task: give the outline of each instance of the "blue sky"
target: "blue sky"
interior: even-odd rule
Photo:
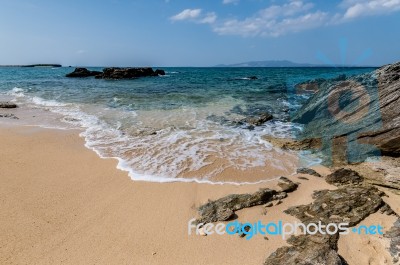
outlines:
[[[367,65],[380,65],[400,60],[400,0],[303,0],[110,0],[97,1],[11,0],[0,0],[0,64],[24,64],[48,62],[60,63],[64,65],[121,66],[211,66],[222,63],[226,64],[259,60],[279,60],[284,59],[296,62],[321,63],[321,54],[333,63],[361,63]]]

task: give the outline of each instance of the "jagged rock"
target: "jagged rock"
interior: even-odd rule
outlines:
[[[160,69],[157,73],[151,68],[104,68],[103,71],[102,75],[99,75],[95,77],[97,78],[108,79],[112,79],[116,80],[121,79],[133,79],[142,77],[157,76],[161,73]]]
[[[314,176],[318,177],[322,177],[321,175],[314,170],[309,168],[298,168],[297,171],[298,174],[305,174]]]
[[[393,262],[396,263],[399,261],[400,261],[400,219],[398,219],[390,230],[384,234],[385,237],[390,239],[390,246],[389,251],[393,258]]]
[[[251,125],[258,126],[262,125],[263,124],[268,121],[273,119],[273,116],[269,113],[265,112],[263,113],[262,113],[253,117],[249,117],[244,119],[245,120],[239,121],[242,122],[247,123]]]
[[[155,70],[155,75],[157,75],[164,76],[165,75],[165,71],[160,69],[156,69],[158,70]]]
[[[347,186],[334,190],[323,190],[314,192],[313,197],[315,199],[313,203],[306,205],[292,207],[284,211],[286,213],[296,217],[304,223],[318,223],[320,220],[323,224],[347,222],[351,226],[356,225],[368,216],[378,211],[381,207],[385,205],[381,197],[384,194],[375,187],[364,187]]]
[[[0,118],[5,118],[16,119],[20,119],[18,117],[13,114],[9,113],[3,114],[0,113]]]
[[[234,212],[241,209],[264,204],[273,200],[274,195],[278,194],[277,191],[266,188],[267,189],[262,189],[252,194],[232,194],[219,199],[214,201],[210,201],[207,203],[199,207],[198,211],[201,217],[197,219],[197,223],[208,223],[220,221],[225,221],[230,219],[234,216]]]
[[[264,265],[344,265],[348,263],[337,253],[337,247],[338,235],[333,236],[317,234],[315,235],[309,235],[291,236],[287,241],[291,246],[280,247],[265,260]]]
[[[66,75],[66,77],[73,78],[81,78],[95,76],[103,74],[101,73],[103,72],[95,71],[89,71],[88,69],[84,68],[76,68],[73,72]]]
[[[294,150],[296,151],[314,149],[320,149],[322,145],[322,143],[321,139],[310,139],[298,140],[286,138],[277,138],[270,136],[263,136],[262,138],[277,147],[286,150]]]
[[[0,102],[0,108],[17,108],[18,106],[16,104],[8,102]]]
[[[396,158],[384,156],[375,158],[375,161],[361,163],[356,165],[352,165],[348,166],[350,168],[360,173],[365,179],[364,181],[369,184],[375,185],[391,189],[391,191],[400,195],[400,158]]]
[[[303,139],[324,138],[323,151],[327,159],[331,159],[335,145],[343,145],[341,141],[335,143],[332,138],[341,137],[347,139],[345,148],[347,152],[346,159],[351,163],[360,162],[372,155],[376,155],[379,149],[384,155],[395,156],[400,156],[400,62],[382,67],[370,73],[348,78],[343,81],[327,81],[320,86],[318,91],[292,118],[293,122],[301,123],[305,125],[303,132],[299,138]]]
[[[285,177],[280,177],[278,181],[278,185],[284,193],[285,192],[292,192],[296,190],[298,186],[297,184]]]
[[[341,168],[341,169],[336,170],[335,172],[331,174],[326,177],[326,182],[327,182],[334,185],[339,186],[351,184],[359,184],[363,182],[364,178],[357,173],[357,172],[350,169]]]

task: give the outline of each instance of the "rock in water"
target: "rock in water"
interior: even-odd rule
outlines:
[[[133,79],[142,77],[157,76],[161,73],[162,73],[160,69],[157,73],[151,68],[105,68],[102,75],[96,76],[96,78],[108,79],[112,79],[116,80],[121,79]]]
[[[251,125],[258,126],[259,126],[263,124],[268,121],[273,119],[273,116],[269,113],[265,112],[258,115],[251,117],[249,117],[241,121],[241,122],[245,122]]]
[[[311,139],[324,138],[324,148],[327,158],[333,157],[330,151],[342,148],[347,148],[346,158],[351,162],[361,162],[371,155],[375,155],[379,149],[384,155],[395,156],[400,156],[400,62],[382,67],[371,73],[349,78],[343,81],[328,80],[319,86],[318,91],[294,116],[292,121],[306,125],[300,139]],[[343,146],[343,141],[334,141],[334,137],[343,137],[348,148]]]
[[[359,184],[363,182],[364,178],[357,173],[357,172],[350,169],[346,169],[342,168],[327,176],[326,178],[326,182],[337,186],[341,186],[351,184]]]
[[[13,103],[7,102],[0,102],[0,108],[17,108],[17,105]]]
[[[156,71],[155,69],[155,74],[160,76],[164,76],[165,75],[165,71],[163,70],[157,69]]]
[[[89,71],[88,69],[84,68],[76,68],[73,72],[66,75],[66,77],[75,78],[79,78],[95,76],[103,74],[101,73],[103,72],[95,71]]]

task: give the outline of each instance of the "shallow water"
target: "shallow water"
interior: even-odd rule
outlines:
[[[308,98],[305,94],[297,95],[293,85],[310,79],[335,77],[341,74],[351,75],[364,73],[373,70],[366,68],[165,68],[167,76],[118,81],[98,80],[93,78],[75,79],[64,78],[65,74],[71,72],[73,68],[0,68],[0,98],[14,101],[24,107],[17,111],[20,118],[20,123],[60,128],[80,128],[88,146],[103,157],[114,157],[120,160],[119,167],[130,172],[132,179],[164,182],[173,181],[231,181],[236,183],[255,182],[294,172],[297,166],[319,162],[317,157],[278,150],[261,138],[264,134],[277,137],[292,137],[301,129],[300,125],[288,122],[291,113],[295,112]],[[240,126],[232,122],[264,111],[272,113],[277,119],[249,131],[246,125]],[[258,80],[248,80],[249,76],[257,76]],[[101,68],[91,68],[91,70],[101,70]]]

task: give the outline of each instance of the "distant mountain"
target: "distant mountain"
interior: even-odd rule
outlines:
[[[268,60],[266,61],[254,61],[242,63],[232,64],[228,65],[222,64],[215,66],[218,67],[313,67],[324,66],[322,65],[317,65],[301,63],[296,63],[286,60]]]

